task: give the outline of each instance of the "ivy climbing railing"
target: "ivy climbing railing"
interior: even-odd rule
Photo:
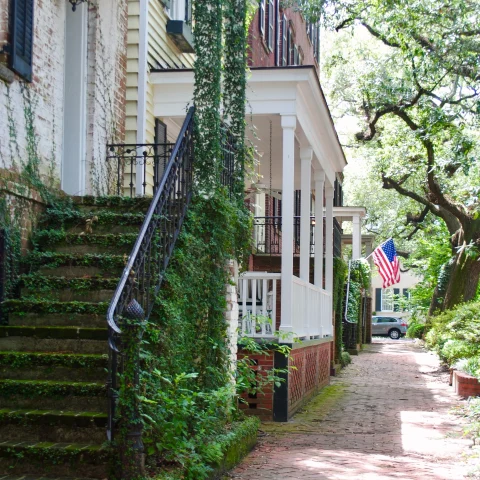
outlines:
[[[118,398],[119,382],[119,373],[128,378],[133,392],[138,385],[138,367],[135,363],[139,352],[133,352],[128,343],[128,337],[133,338],[139,346],[143,327],[148,319],[154,306],[155,298],[162,284],[165,272],[181,229],[192,194],[193,174],[193,159],[194,107],[191,107],[188,113],[147,213],[139,234],[125,267],[107,312],[109,348],[109,361],[107,386],[109,401],[108,426],[108,439],[113,440],[115,433],[115,411]],[[142,449],[140,422],[134,411],[130,416],[130,425],[127,429],[132,448],[138,451]]]

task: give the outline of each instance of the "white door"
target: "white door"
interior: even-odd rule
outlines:
[[[87,25],[88,3],[78,5],[76,11],[72,11],[70,4],[66,1],[65,42],[64,83],[64,123],[62,170],[62,188],[66,193],[74,195],[84,195],[86,179],[86,142],[87,120]]]

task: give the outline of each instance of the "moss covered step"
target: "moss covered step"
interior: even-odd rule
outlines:
[[[22,312],[18,314],[14,313],[9,313],[9,325],[14,326],[71,326],[93,328],[104,328],[106,325],[106,316],[103,314],[82,314],[70,313],[66,314],[56,313],[47,313],[43,314]]]
[[[107,353],[107,341],[79,339],[51,338],[43,338],[19,336],[12,336],[0,338],[0,351],[23,352],[48,352],[67,353],[90,354],[103,354]]]
[[[8,475],[4,476],[0,474],[0,480],[92,480],[92,479],[77,477],[76,476],[72,477],[51,477],[35,475]]]
[[[89,196],[74,196],[72,199],[75,207],[82,211],[86,211],[100,209],[106,209],[110,211],[119,211],[123,213],[146,213],[151,203],[152,199],[151,197],[136,197],[114,196],[103,196],[99,197]]]
[[[56,353],[17,352],[13,351],[0,351],[0,366],[9,366],[13,369],[18,368],[38,366],[53,367],[58,367],[83,368],[90,369],[101,368],[106,369],[108,362],[108,355],[80,354]]]
[[[93,340],[102,340],[106,341],[108,337],[108,332],[106,328],[96,328],[68,327],[64,326],[60,327],[32,326],[9,326],[0,326],[0,338],[15,337],[33,337],[41,339],[70,339]]]
[[[92,478],[106,478],[108,474],[108,465],[111,454],[109,449],[96,444],[74,443],[36,442],[15,442],[0,441],[0,473],[19,474],[34,474],[40,471],[44,474],[51,476],[70,476],[74,475]]]
[[[145,216],[143,213],[121,213],[109,210],[83,211],[71,209],[67,210],[47,209],[47,210],[41,221],[41,225],[53,228],[65,229],[68,233],[87,233],[90,229],[92,233],[138,233]]]
[[[135,241],[138,237],[138,233],[124,233],[116,234],[110,233],[106,234],[90,233],[84,234],[70,233],[60,230],[44,230],[36,232],[33,240],[35,245],[42,250],[50,250],[60,253],[95,254],[109,253],[113,251],[117,253],[130,253]]]
[[[5,409],[38,409],[42,410],[49,409],[61,410],[96,411],[106,413],[107,404],[106,399],[106,386],[102,383],[61,381],[43,380],[22,380],[2,379],[0,382],[0,408]]]
[[[11,441],[48,442],[72,442],[79,443],[86,442],[103,443],[106,439],[107,413],[90,412],[18,409],[0,409],[0,438],[7,439]]]
[[[12,313],[19,315],[27,313],[46,314],[50,313],[55,314],[68,314],[73,313],[93,315],[105,315],[109,304],[106,302],[83,302],[73,301],[69,302],[33,300],[11,299],[13,300],[7,300],[2,303],[2,312],[8,315]]]
[[[93,277],[119,277],[123,270],[128,258],[127,254],[77,254],[49,252],[40,252],[36,251],[29,254],[23,259],[23,263],[27,268],[35,270],[40,274],[44,276],[50,276],[70,278]]]
[[[109,302],[119,282],[119,278],[99,278],[95,277],[73,278],[46,276],[38,274],[29,274],[20,276],[20,283],[22,298],[27,299],[31,299],[40,298],[61,301],[70,301]]]

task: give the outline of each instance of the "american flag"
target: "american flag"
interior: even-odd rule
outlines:
[[[373,255],[374,263],[377,267],[380,274],[383,280],[383,288],[387,288],[399,282],[400,280],[399,262],[393,240],[389,239],[374,250]]]

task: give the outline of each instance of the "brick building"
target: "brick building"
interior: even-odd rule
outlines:
[[[0,168],[4,169],[3,178],[9,172],[20,174],[29,164],[35,163],[45,181],[71,194],[106,193],[110,175],[105,162],[105,146],[107,142],[124,141],[125,129],[127,0],[106,0],[85,2],[81,0],[0,0],[0,112]]]

